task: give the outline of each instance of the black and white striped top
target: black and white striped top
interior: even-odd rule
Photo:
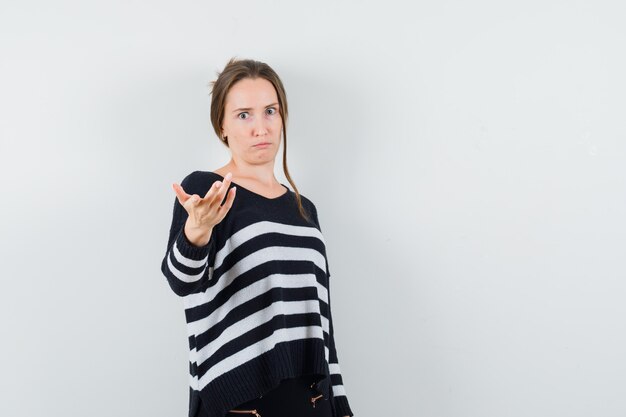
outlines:
[[[233,205],[223,220],[215,226],[207,245],[198,248],[189,242],[183,231],[188,214],[175,197],[167,250],[161,268],[172,290],[183,299],[189,341],[190,401],[189,416],[194,417],[201,401],[212,417],[222,417],[230,410],[275,388],[282,379],[312,374],[318,375],[318,383],[315,387],[331,404],[336,417],[353,416],[346,396],[334,341],[329,288],[329,272],[324,239],[320,228],[315,204],[301,194],[302,204],[311,217],[308,223],[299,213],[294,192],[283,184],[287,192],[277,198],[267,198],[231,182],[238,189]],[[222,181],[224,177],[212,172],[194,171],[180,182],[185,192],[203,197],[215,181]]]

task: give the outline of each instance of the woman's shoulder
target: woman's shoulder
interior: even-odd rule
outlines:
[[[214,172],[208,171],[195,170],[185,176],[180,183],[183,188],[188,194],[193,193],[206,193],[215,181],[219,180],[222,178]]]
[[[318,224],[318,220],[317,209],[315,205],[312,200],[305,195],[301,193],[300,192],[300,196],[302,204],[305,209],[310,216],[312,216],[313,220],[316,225]]]
[[[184,177],[184,180],[190,181],[194,181],[201,180],[208,178],[221,178],[220,175],[216,174],[215,172],[209,171],[198,170],[194,170],[188,174]]]

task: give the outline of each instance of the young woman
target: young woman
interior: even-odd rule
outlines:
[[[214,171],[194,171],[173,187],[176,194],[167,250],[162,262],[162,271],[173,291],[183,298],[190,350],[190,388],[189,417],[218,417],[250,414],[259,417],[341,417],[353,415],[346,396],[335,347],[330,299],[329,271],[325,245],[315,206],[308,198],[299,193],[288,172],[286,158],[287,141],[286,124],[288,114],[286,94],[279,76],[266,64],[258,61],[231,59],[212,85],[211,121],[216,134],[231,153],[230,162]],[[281,139],[283,143],[283,170],[294,191],[275,179],[274,166]]]

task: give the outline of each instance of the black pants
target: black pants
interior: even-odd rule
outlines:
[[[278,387],[265,394],[260,398],[256,398],[231,409],[224,417],[295,417],[332,417],[332,410],[330,400],[324,396],[318,391],[310,386],[315,380],[313,375],[306,375],[298,378],[283,380]],[[202,417],[204,410],[202,410],[198,413],[198,417]],[[256,415],[252,411],[256,409]]]

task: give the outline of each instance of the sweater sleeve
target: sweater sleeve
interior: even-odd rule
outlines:
[[[349,404],[344,386],[343,379],[341,374],[335,341],[330,298],[330,283],[329,281],[328,297],[329,319],[329,335],[330,339],[329,356],[329,368],[331,379],[335,407],[338,417],[350,416],[354,416]]]
[[[184,232],[184,226],[188,217],[188,213],[175,196],[172,218],[166,252],[161,265],[161,271],[166,278],[172,290],[181,297],[200,291],[212,277],[215,243],[214,230],[209,241],[205,246],[195,246],[188,239]],[[183,179],[181,185],[188,194],[201,194],[190,188],[192,174]]]
[[[330,276],[328,261],[326,258],[326,272],[328,279],[328,309],[329,331],[329,368],[333,394],[336,413],[336,417],[353,416],[354,414],[351,409],[348,401],[340,368],[336,345],[335,343],[331,304]],[[313,215],[316,224],[321,233],[321,229],[315,206],[313,206]]]

